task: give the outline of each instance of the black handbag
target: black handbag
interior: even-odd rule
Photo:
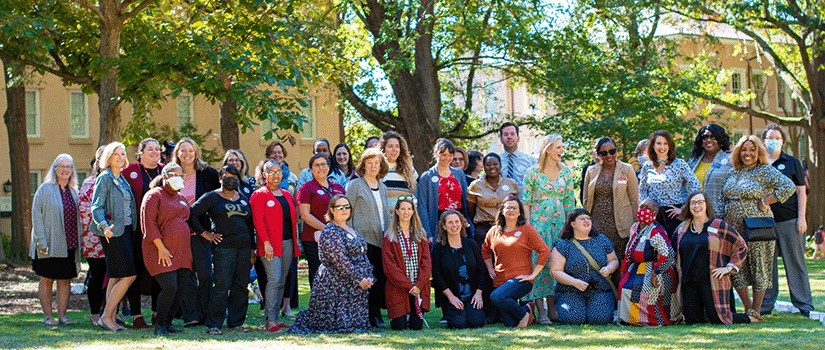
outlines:
[[[774,219],[770,217],[760,217],[756,218],[744,218],[744,236],[747,241],[768,241],[777,239],[775,228],[776,223]]]

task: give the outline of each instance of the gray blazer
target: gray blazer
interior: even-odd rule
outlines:
[[[716,217],[721,218],[725,212],[722,206],[721,193],[728,173],[732,168],[732,164],[730,160],[731,151],[726,151],[718,150],[707,173],[703,185],[704,191],[708,196],[713,206]],[[705,153],[697,158],[692,158],[687,162],[690,169],[695,172],[698,165]]]
[[[382,246],[384,230],[389,228],[391,221],[390,211],[387,200],[387,187],[379,179],[378,183],[381,202],[377,206],[371,189],[364,178],[358,178],[349,182],[346,188],[346,193],[352,204],[352,209],[349,223],[361,236],[368,244],[379,247]],[[381,217],[378,210],[383,212],[384,229],[382,229],[381,221]]]
[[[63,203],[59,187],[56,183],[45,182],[38,188],[33,199],[32,214],[32,228],[29,255],[32,259],[36,257],[40,259],[59,257],[63,258],[68,257],[68,253],[64,223]],[[77,221],[78,247],[75,252],[75,260],[78,267],[80,262],[83,228],[78,209]],[[72,196],[76,204],[80,201],[76,190],[71,190]],[[48,254],[42,254],[38,249],[49,248]]]
[[[105,228],[110,225],[114,225],[112,232],[114,237],[118,237],[123,234],[125,223],[124,201],[123,194],[114,181],[123,181],[130,194],[131,219],[134,231],[139,220],[134,197],[131,193],[131,188],[122,175],[116,179],[112,173],[111,169],[107,168],[96,178],[95,182],[91,208],[92,216],[92,222],[90,226],[90,232],[100,236],[104,236]]]

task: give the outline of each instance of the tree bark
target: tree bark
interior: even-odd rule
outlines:
[[[105,145],[111,142],[120,140],[121,104],[121,89],[119,85],[118,70],[113,61],[119,59],[121,35],[123,23],[121,3],[117,0],[99,0],[99,7],[101,15],[100,28],[101,34],[99,51],[102,60],[101,69],[104,73],[101,77],[97,89],[100,120],[100,131],[98,145]]]
[[[230,99],[229,100],[222,102],[220,107],[221,119],[221,140],[224,151],[231,149],[240,149],[239,138],[239,128],[236,120],[237,112],[237,102]]]
[[[3,58],[4,73],[6,88],[7,109],[4,115],[4,122],[7,128],[10,156],[10,167],[12,187],[12,210],[11,247],[8,257],[17,261],[24,260],[28,255],[28,246],[30,242],[31,226],[31,201],[29,175],[29,146],[27,137],[25,105],[25,86],[20,78],[25,72],[25,66]]]

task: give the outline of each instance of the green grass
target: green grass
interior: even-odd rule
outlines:
[[[408,331],[389,331],[361,334],[323,335],[270,334],[259,327],[263,320],[259,305],[251,305],[246,324],[253,330],[248,334],[226,333],[221,336],[208,336],[203,327],[185,330],[184,334],[163,338],[154,337],[151,330],[131,330],[116,333],[104,332],[88,324],[88,312],[69,314],[79,325],[50,330],[38,322],[43,318],[40,314],[0,315],[0,348],[95,348],[146,349],[167,348],[190,349],[265,348],[290,349],[316,348],[327,349],[385,349],[409,349],[416,348],[439,349],[583,348],[588,349],[770,349],[775,348],[796,349],[823,349],[824,326],[820,323],[794,314],[776,313],[761,324],[724,326],[703,325],[691,326],[679,325],[659,328],[607,326],[532,326],[524,330],[509,329],[498,325],[463,331],[447,330],[437,322],[442,313],[437,309],[425,315],[431,327],[420,332]],[[816,310],[825,310],[825,260],[808,260]],[[780,265],[780,299],[789,300],[782,267]],[[307,304],[307,286],[302,284],[302,308]]]

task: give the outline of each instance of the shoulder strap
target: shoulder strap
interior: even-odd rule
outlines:
[[[575,238],[572,238],[571,241],[579,250],[583,254],[595,271],[599,271],[601,268],[596,262],[593,258],[585,249]],[[605,278],[610,285],[614,293],[614,297],[618,298],[618,294],[617,289],[610,278]]]

